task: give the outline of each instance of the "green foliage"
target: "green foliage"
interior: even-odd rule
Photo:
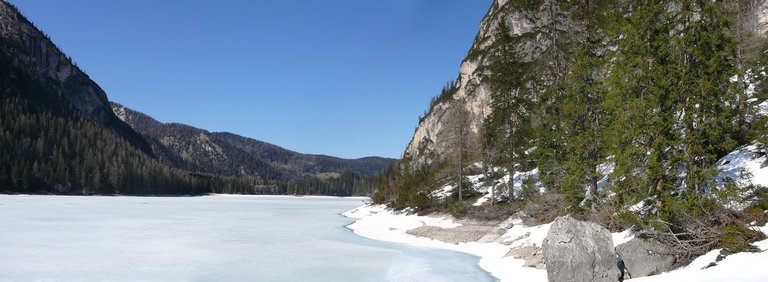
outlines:
[[[524,10],[529,10],[529,11],[537,9],[544,3],[544,1],[536,0],[510,0],[508,4],[514,5],[514,6]]]
[[[466,216],[468,211],[468,208],[466,204],[456,201],[449,203],[449,209],[448,207],[449,214],[450,214],[455,218],[462,218]]]
[[[732,83],[729,77],[746,72],[741,63],[756,71],[766,65],[768,51],[757,60],[739,52],[756,53],[746,47],[768,50],[768,44],[744,43],[737,38],[735,13],[726,1],[683,0],[650,2],[638,0],[622,1],[560,1],[556,9],[544,9],[542,5],[555,2],[510,1],[515,9],[539,9],[553,20],[551,25],[520,35],[512,34],[504,20],[495,28],[495,42],[482,50],[472,50],[471,55],[484,54],[483,81],[489,85],[492,111],[485,121],[482,132],[483,160],[512,171],[539,167],[540,179],[547,189],[547,194],[528,193],[523,200],[501,204],[498,208],[521,210],[543,222],[566,213],[601,222],[614,229],[632,227],[647,230],[680,252],[681,262],[720,246],[735,250],[742,249],[757,238],[744,227],[742,220],[765,222],[765,211],[768,206],[764,191],[749,200],[756,203],[741,216],[724,208],[726,204],[743,196],[744,190],[731,187],[721,190],[715,185],[716,161],[735,148],[754,140],[768,140],[768,119],[759,116],[746,120],[747,114],[753,114],[757,104],[768,99],[768,83],[762,82],[752,100],[746,101],[745,86]],[[583,33],[570,36],[553,27],[566,18],[586,27]],[[551,44],[523,59],[520,50],[532,37]],[[598,191],[597,182],[604,176],[598,168],[605,162],[615,162],[615,170],[609,175],[610,183]],[[449,202],[449,211],[458,216],[479,213],[465,208],[463,203]],[[642,213],[628,211],[627,207],[645,199],[653,199]],[[580,208],[587,191],[597,197]]]
[[[449,167],[446,165],[436,165],[431,168],[423,168],[414,172],[408,170],[410,160],[405,158],[375,176],[374,180],[375,190],[372,197],[373,202],[379,204],[389,203],[390,207],[396,209],[403,209],[409,207],[417,208],[421,210],[426,210],[434,207],[438,204],[433,200],[429,198],[428,193],[446,178],[442,173]]]
[[[720,247],[728,250],[734,253],[749,251],[756,248],[750,244],[753,242],[765,239],[765,235],[761,232],[750,229],[742,226],[734,225],[727,225],[724,229],[720,239]]]
[[[498,51],[492,57],[493,62],[489,67],[491,74],[487,79],[491,92],[491,103],[492,113],[485,119],[483,131],[486,147],[492,147],[495,153],[494,161],[495,165],[503,167],[510,171],[516,171],[519,164],[526,164],[528,160],[526,151],[532,144],[530,137],[533,133],[532,114],[532,101],[531,90],[527,82],[536,79],[533,70],[535,62],[523,62],[509,46],[516,39],[509,35],[509,28],[504,24],[500,24],[497,30],[497,38],[494,44],[498,45]]]
[[[280,183],[276,186],[280,188],[276,194],[309,195],[349,196],[358,195],[371,195],[374,188],[374,182],[373,178],[354,171],[346,170],[339,175],[324,179],[316,176],[307,176],[301,179]]]

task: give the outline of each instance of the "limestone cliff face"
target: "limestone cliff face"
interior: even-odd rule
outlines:
[[[22,66],[28,73],[38,80],[49,82],[58,89],[53,90],[87,118],[104,126],[116,134],[124,138],[143,151],[151,155],[151,150],[146,142],[127,125],[118,119],[112,112],[106,93],[82,71],[44,34],[18,12],[16,8],[4,1],[0,1],[0,38],[4,46],[13,46],[17,61],[12,63]]]
[[[468,136],[463,138],[476,148],[480,148],[479,135],[485,119],[491,112],[491,91],[488,79],[492,74],[489,67],[494,61],[494,54],[503,49],[513,51],[518,62],[534,62],[536,67],[532,69],[536,81],[530,81],[526,87],[532,88],[534,93],[567,71],[568,52],[579,46],[586,39],[585,22],[577,19],[566,9],[561,1],[547,0],[529,4],[525,1],[495,0],[480,25],[480,29],[468,54],[461,64],[459,76],[456,82],[457,90],[451,99],[446,99],[434,105],[420,121],[404,153],[404,159],[410,159],[410,169],[422,168],[436,162],[449,161],[456,155],[457,126],[453,117],[463,109],[467,112],[466,127]],[[768,0],[756,0],[738,8],[742,11],[738,18],[743,21],[744,30],[764,39],[768,28]],[[513,40],[502,44],[497,42],[502,25]],[[608,52],[608,46],[601,46],[599,52]],[[529,99],[537,99],[534,95]]]
[[[579,23],[570,20],[568,13],[559,10],[558,1],[542,1],[535,7],[524,7],[519,4],[505,0],[496,0],[480,24],[480,30],[467,56],[462,63],[457,81],[457,90],[452,99],[434,105],[420,122],[403,156],[411,161],[411,168],[417,168],[450,159],[455,147],[456,134],[455,125],[450,117],[463,107],[467,114],[466,126],[468,135],[465,139],[472,143],[476,143],[485,119],[491,112],[491,90],[487,81],[490,71],[488,67],[493,61],[493,53],[502,48],[512,48],[520,61],[526,62],[547,60],[542,57],[556,43],[551,34],[564,33],[569,34],[569,41],[577,41],[583,31]],[[498,37],[503,24],[514,39],[514,43],[507,45],[494,44]],[[551,74],[546,68],[542,68],[541,76],[545,81]],[[469,144],[478,148],[479,144]]]

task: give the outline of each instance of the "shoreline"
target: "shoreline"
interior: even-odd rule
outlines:
[[[364,205],[341,214],[356,221],[346,226],[356,235],[375,240],[416,246],[449,250],[469,254],[479,258],[478,264],[480,268],[487,272],[499,281],[547,281],[546,270],[533,267],[527,267],[526,259],[522,257],[517,258],[510,254],[510,250],[522,250],[526,248],[540,249],[541,243],[549,229],[549,224],[531,227],[523,226],[521,221],[513,220],[504,221],[494,226],[484,223],[476,223],[455,220],[446,215],[442,216],[438,215],[420,216],[394,212],[381,205]],[[485,226],[487,230],[480,230],[474,235],[482,233],[479,240],[458,240],[462,242],[450,243],[436,239],[435,234],[455,233],[462,234],[467,233],[462,228],[472,230],[471,226]],[[423,227],[430,229],[437,229],[437,232],[428,232],[422,233],[417,230]],[[539,250],[531,252],[527,256],[542,257]],[[505,230],[504,234],[493,233],[500,228]],[[494,230],[488,234],[488,230]],[[497,225],[508,225],[501,227]]]
[[[511,218],[497,225],[479,239],[450,243],[442,240],[453,239],[450,235],[463,234],[466,229],[472,230],[471,226],[490,226],[481,224],[474,224],[470,221],[453,219],[450,215],[442,214],[422,216],[391,211],[383,205],[364,205],[341,214],[356,221],[345,226],[358,236],[375,240],[421,247],[436,248],[466,253],[479,258],[478,266],[500,281],[548,281],[546,269],[533,267],[537,258],[543,265],[543,258],[540,247],[551,225],[525,226],[520,219]],[[768,259],[768,239],[752,243],[761,250],[756,253],[736,253],[716,262],[721,249],[715,249],[697,258],[687,266],[652,276],[627,279],[627,281],[664,282],[693,281],[734,281],[749,282],[768,281],[768,269],[762,266]],[[629,230],[611,234],[615,247],[634,238]],[[761,226],[752,225],[751,229],[768,234],[768,224]],[[713,263],[717,264],[713,267],[708,267]]]

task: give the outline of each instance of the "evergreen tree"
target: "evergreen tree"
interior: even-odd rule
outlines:
[[[611,65],[611,75],[608,79],[608,91],[606,97],[606,105],[613,113],[607,136],[611,146],[611,154],[616,156],[616,167],[614,174],[622,177],[614,177],[616,192],[621,195],[628,191],[632,194],[659,195],[674,186],[671,158],[670,148],[675,148],[678,132],[674,129],[676,92],[673,88],[679,80],[677,67],[672,62],[670,29],[675,28],[674,15],[668,11],[666,2],[629,1],[633,10],[619,28],[621,39]]]
[[[740,98],[738,93],[730,83],[730,77],[736,73],[736,43],[730,34],[731,17],[723,3],[708,1],[688,0],[683,2],[682,12],[683,29],[680,36],[681,68],[682,77],[680,82],[681,104],[679,111],[681,116],[683,155],[686,170],[685,183],[689,192],[699,193],[704,191],[714,174],[714,165],[718,158],[735,148],[740,134],[741,113],[738,109]]]
[[[503,23],[499,25],[496,43],[500,45],[493,57],[493,62],[490,67],[492,75],[488,78],[491,92],[491,106],[493,110],[484,123],[485,138],[489,144],[495,148],[498,156],[496,159],[510,174],[517,170],[519,164],[526,165],[529,160],[526,152],[533,143],[532,116],[532,100],[534,96],[530,93],[531,87],[525,83],[535,79],[530,69],[535,65],[531,62],[522,62],[507,45],[513,40],[510,35],[508,27]],[[506,187],[510,201],[513,197],[512,177]]]
[[[558,115],[553,115],[548,117],[559,121],[563,143],[562,151],[566,154],[564,168],[566,174],[561,187],[566,195],[566,199],[574,208],[584,197],[583,187],[587,187],[586,195],[591,202],[593,210],[598,187],[598,180],[602,177],[599,167],[605,160],[607,156],[607,149],[605,137],[608,119],[604,103],[606,91],[600,79],[602,67],[602,59],[593,53],[596,44],[600,43],[601,38],[595,38],[589,37],[589,43],[585,44],[570,72],[562,81],[564,85],[559,100],[563,111]]]

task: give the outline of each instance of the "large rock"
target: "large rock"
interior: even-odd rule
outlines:
[[[600,282],[609,282],[617,281],[619,273],[616,263],[612,238],[609,231],[594,223],[579,221],[568,216],[556,218],[543,242],[543,252],[549,282],[563,282],[568,281],[579,282],[583,281]]]
[[[616,247],[616,251],[622,258],[625,263],[626,268],[633,278],[648,276],[657,274],[663,272],[672,270],[676,261],[675,257],[667,247],[657,241],[635,238]]]

